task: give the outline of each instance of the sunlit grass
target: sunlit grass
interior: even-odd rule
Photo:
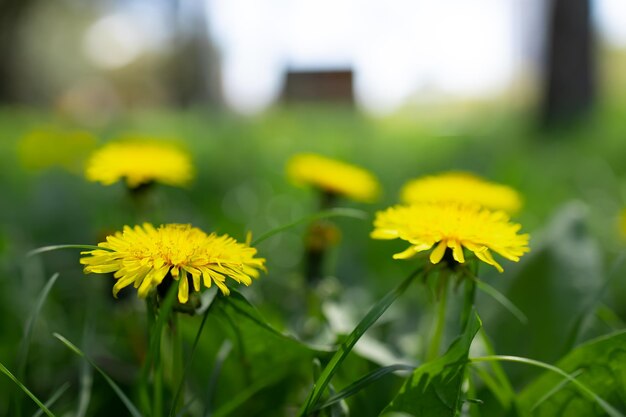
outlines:
[[[610,102],[588,121],[571,130],[543,132],[526,123],[529,117],[483,106],[447,113],[438,121],[405,113],[380,121],[346,108],[305,107],[272,111],[262,117],[245,119],[206,110],[132,112],[114,125],[93,132],[102,142],[130,133],[178,139],[189,149],[197,173],[188,189],[156,186],[137,203],[122,183],[107,187],[89,183],[81,175],[56,168],[30,173],[14,155],[21,137],[43,124],[64,124],[48,113],[13,110],[0,111],[1,183],[4,197],[0,202],[0,326],[4,339],[0,350],[3,376],[0,380],[0,414],[94,415],[231,416],[331,415],[348,406],[352,415],[377,415],[395,399],[402,404],[401,388],[411,393],[420,377],[439,368],[433,380],[449,368],[464,372],[468,358],[474,371],[471,385],[457,384],[466,407],[480,407],[486,417],[503,414],[519,394],[521,406],[544,416],[568,395],[618,417],[623,414],[619,381],[609,374],[598,376],[604,366],[624,371],[620,358],[626,287],[619,277],[624,265],[614,260],[623,248],[617,221],[626,201],[626,131],[619,102]],[[391,255],[405,249],[402,244],[369,240],[374,212],[399,203],[401,187],[408,179],[450,170],[468,171],[514,188],[523,195],[524,207],[515,218],[531,236],[530,251],[517,264],[507,263],[503,276],[483,268],[478,272],[454,270],[449,286],[442,288],[437,273],[401,281],[419,266],[415,261],[393,261]],[[172,294],[147,307],[124,289],[116,301],[110,295],[113,279],[83,275],[78,261],[80,250],[94,249],[109,234],[137,221],[190,224],[247,242],[247,230],[268,264],[268,274],[227,297],[213,293],[200,295],[200,304],[181,311]],[[380,200],[370,205],[342,199],[335,208],[320,212],[314,191],[294,187],[285,176],[285,166],[292,154],[312,151],[362,166],[376,175],[383,191]],[[339,233],[322,264],[323,280],[308,288],[303,277],[306,224],[320,220],[331,222]],[[549,378],[536,369],[498,363],[506,360],[541,366],[559,374]],[[95,370],[93,385],[85,384],[82,368]],[[429,387],[420,398],[435,401]],[[603,335],[589,346],[580,343]],[[473,305],[481,318],[473,322]],[[448,304],[439,304],[443,290]]]

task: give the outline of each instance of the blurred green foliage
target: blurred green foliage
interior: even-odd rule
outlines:
[[[567,352],[582,342],[623,328],[626,315],[625,267],[616,261],[624,246],[618,222],[626,197],[626,139],[625,108],[609,103],[588,120],[566,129],[541,132],[532,128],[531,116],[487,108],[463,115],[438,115],[434,123],[428,114],[372,119],[350,108],[313,106],[277,109],[256,118],[244,118],[205,109],[130,112],[113,125],[91,131],[101,143],[131,133],[178,140],[192,152],[198,177],[188,189],[158,187],[144,200],[144,212],[137,211],[122,184],[107,187],[87,182],[81,175],[54,166],[32,171],[17,157],[21,139],[44,126],[54,126],[57,131],[86,130],[50,113],[21,109],[3,109],[0,118],[0,361],[15,371],[24,327],[42,289],[52,273],[60,273],[35,324],[23,383],[44,401],[68,380],[71,386],[52,407],[58,415],[72,415],[88,397],[87,416],[124,415],[128,412],[112,390],[51,334],[56,331],[80,346],[134,401],[138,396],[136,381],[147,348],[145,309],[132,290],[121,293],[119,301],[111,298],[112,277],[82,274],[77,251],[59,251],[26,258],[26,252],[40,246],[67,243],[94,244],[123,225],[143,221],[158,223],[183,222],[245,240],[248,229],[256,236],[310,214],[317,208],[313,191],[294,187],[284,177],[285,162],[295,152],[317,152],[369,168],[381,181],[385,196],[373,206],[341,201],[341,206],[361,209],[370,214],[397,201],[399,188],[407,179],[448,170],[466,170],[517,188],[525,197],[524,209],[516,218],[531,235],[531,253],[518,264],[504,263],[504,274],[482,268],[478,275],[510,298],[530,319],[523,325],[487,295],[478,296],[477,311],[497,353],[519,355],[558,364],[571,373],[583,366],[577,358],[596,344]],[[284,416],[296,413],[315,379],[314,357],[327,361],[329,348],[353,328],[371,305],[415,267],[410,261],[393,261],[390,256],[401,249],[402,243],[369,240],[371,222],[352,218],[335,218],[343,238],[328,259],[321,312],[327,321],[313,348],[278,334],[268,326],[302,336],[310,325],[302,274],[303,226],[287,230],[259,244],[259,253],[268,259],[268,274],[243,291],[245,298],[234,297],[210,314],[190,371],[185,401],[196,398],[187,408],[194,415],[202,415],[208,406],[216,415]],[[426,286],[417,281],[367,333],[333,379],[333,390],[338,391],[380,366],[401,363],[419,365],[426,349],[435,299]],[[387,374],[344,402],[354,416],[377,416],[395,396],[407,375]],[[525,393],[520,400],[527,405],[560,380],[539,371],[516,364],[504,366],[514,388]],[[584,370],[581,379],[623,412],[624,380],[616,377],[610,380]],[[0,415],[6,415],[19,400],[25,416],[37,409],[7,378],[0,378]],[[499,416],[510,412],[478,381],[474,415]],[[202,318],[182,316],[180,324],[187,353]],[[551,407],[567,395],[589,402],[566,387],[538,409]],[[452,288],[449,299],[449,318],[459,312],[462,295]],[[448,347],[460,332],[451,318],[443,343]]]

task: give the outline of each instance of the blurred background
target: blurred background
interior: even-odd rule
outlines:
[[[626,199],[626,4],[623,0],[265,0],[1,0],[0,13],[0,319],[0,360],[16,357],[23,324],[46,280],[56,271],[62,274],[50,295],[35,335],[25,382],[37,393],[48,393],[60,381],[80,379],[75,357],[49,335],[54,330],[83,343],[123,387],[132,387],[141,346],[141,323],[123,318],[141,316],[143,307],[129,290],[127,300],[115,303],[110,296],[111,281],[99,276],[84,276],[72,250],[28,258],[24,254],[38,246],[67,243],[95,244],[107,234],[137,220],[123,183],[107,187],[84,180],[84,160],[101,144],[130,135],[173,141],[192,153],[197,177],[189,188],[158,187],[150,197],[145,219],[154,223],[184,222],[244,240],[248,229],[256,236],[314,212],[318,204],[312,190],[297,188],[285,178],[285,162],[296,152],[317,152],[365,167],[378,176],[385,193],[373,206],[343,200],[340,205],[367,211],[369,220],[336,219],[342,238],[326,262],[328,301],[323,309],[334,335],[347,331],[377,299],[413,268],[390,258],[404,247],[401,243],[373,241],[368,237],[374,212],[397,202],[399,189],[407,179],[449,170],[465,170],[516,188],[525,196],[524,209],[515,217],[532,236],[530,255],[519,264],[505,264],[505,277],[487,269],[480,273],[528,314],[529,324],[523,326],[489,298],[479,300],[481,316],[498,352],[554,362],[568,349],[568,329],[602,287],[603,313],[589,322],[577,342],[624,327],[626,316],[626,283],[619,279],[625,269],[614,261],[624,247],[624,225],[620,218]],[[277,328],[301,328],[303,227],[289,230],[261,244],[258,252],[268,259],[268,272],[245,294]],[[369,362],[349,365],[357,370],[416,356],[425,342],[413,336],[416,328],[427,337],[433,296],[417,289],[385,316],[358,353]],[[385,395],[369,396],[367,390],[355,398],[354,416],[384,407]],[[511,367],[515,387],[521,389],[537,371]],[[99,405],[118,401],[105,388],[91,400]],[[210,362],[220,345],[209,340],[200,352]],[[246,406],[259,410],[272,405],[261,394]],[[189,322],[187,336],[191,338],[197,322]],[[10,381],[0,378],[0,388],[10,387]],[[391,396],[398,377],[386,388]],[[309,378],[309,363],[299,368]],[[0,413],[7,407],[0,393]]]
[[[49,105],[84,122],[105,123],[126,110],[141,107],[212,105],[247,114],[260,113],[277,104],[307,99],[348,101],[369,114],[380,115],[451,102],[498,100],[521,106],[551,100],[544,96],[554,88],[574,97],[573,101],[592,101],[608,72],[618,73],[619,52],[626,44],[626,6],[619,0],[579,0],[569,3],[534,0],[448,0],[435,3],[424,1],[318,1],[186,0],[72,1],[4,0],[2,5],[0,101],[9,104]],[[568,103],[573,107],[583,103]]]

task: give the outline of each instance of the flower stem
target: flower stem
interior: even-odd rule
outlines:
[[[139,384],[139,398],[141,407],[144,414],[151,414],[151,406],[148,381],[149,377],[149,370],[151,366],[146,357],[143,366],[144,369],[141,373]],[[150,340],[153,327],[156,320],[156,300],[154,296],[146,297],[146,315],[147,335],[147,339]]]
[[[439,304],[438,305],[437,314],[435,318],[433,330],[429,346],[427,353],[426,360],[429,361],[436,359],[438,357],[445,326],[445,318],[447,306],[448,279],[448,275],[444,269],[439,275],[438,300]]]
[[[461,312],[461,330],[465,329],[469,320],[471,313],[475,303],[476,283],[474,279],[465,279],[465,292],[463,308]],[[472,272],[473,276],[477,276],[478,268],[478,264],[475,260],[472,266]]]
[[[169,329],[171,333],[172,353],[172,366],[170,382],[171,384],[171,391],[175,402],[172,406],[175,412],[179,411],[181,409],[184,402],[184,388],[181,384],[181,390],[178,391],[177,386],[178,382],[182,381],[183,359],[182,339],[178,323],[178,314],[172,310]],[[180,383],[184,385],[184,381]]]
[[[305,238],[306,242],[306,250],[305,277],[309,288],[313,288],[317,285],[324,274],[323,268],[325,263],[326,255],[329,248],[334,242],[333,236],[336,232],[334,224],[328,220],[318,219],[310,224]],[[320,189],[318,203],[320,213],[331,209],[336,206],[337,195],[333,193],[322,191]]]
[[[163,370],[159,355],[155,356],[154,372],[153,395],[153,417],[161,417],[163,409]]]

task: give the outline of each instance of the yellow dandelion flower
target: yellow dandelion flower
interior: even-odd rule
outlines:
[[[517,212],[522,206],[521,197],[517,191],[505,185],[489,182],[471,173],[459,172],[449,172],[437,175],[429,176],[412,180],[406,183],[401,191],[401,200],[408,204],[428,202],[454,202],[474,204],[478,204],[486,208],[494,210],[501,210],[511,213]]]
[[[139,297],[145,297],[166,279],[172,279],[180,282],[178,289],[178,299],[180,303],[187,303],[190,287],[188,278],[191,278],[193,291],[199,292],[202,284],[209,288],[214,282],[224,295],[231,293],[226,283],[227,277],[247,286],[259,275],[259,270],[265,270],[263,258],[255,258],[257,250],[226,235],[206,234],[201,230],[190,225],[172,224],[163,225],[157,228],[148,223],[133,227],[125,226],[123,230],[107,237],[106,241],[98,244],[101,249],[82,252],[81,264],[85,265],[84,273],[113,273],[117,281],[113,288],[114,297],[123,288],[132,284],[138,291]]]
[[[17,145],[18,156],[23,166],[29,170],[36,171],[58,166],[78,174],[83,168],[84,162],[97,146],[97,139],[88,132],[76,131],[65,131],[54,128],[46,128],[33,131],[21,138]]]
[[[431,263],[436,264],[440,262],[448,249],[453,260],[459,263],[465,263],[464,248],[474,253],[477,258],[503,272],[502,268],[494,259],[490,251],[496,252],[507,259],[517,262],[523,254],[529,251],[528,244],[529,234],[518,234],[521,226],[510,221],[506,213],[499,211],[491,211],[476,205],[466,205],[454,203],[424,203],[408,206],[395,206],[377,213],[371,237],[375,239],[394,239],[399,238],[410,243],[409,249],[394,255],[394,259],[408,259],[420,252],[429,250],[434,247],[430,254]]]
[[[174,186],[183,186],[190,182],[193,177],[193,168],[189,154],[178,148],[168,143],[153,141],[131,140],[110,143],[93,153],[87,164],[85,175],[89,181],[99,182],[105,185],[110,185],[124,178],[129,188],[135,188],[141,185],[156,182]]]
[[[620,212],[619,217],[619,228],[622,238],[626,239],[626,209],[624,209]]]
[[[344,196],[359,201],[370,202],[376,199],[380,192],[379,184],[376,178],[369,172],[362,168],[316,154],[299,154],[292,157],[287,164],[287,176],[295,183],[299,185],[310,185],[328,193]]]

